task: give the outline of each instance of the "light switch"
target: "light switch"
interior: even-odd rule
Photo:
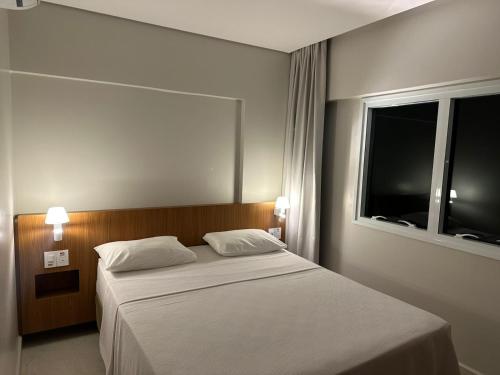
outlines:
[[[44,267],[46,268],[50,268],[68,266],[69,264],[69,251],[67,250],[59,250],[55,251],[50,251],[44,252]]]
[[[268,231],[271,235],[278,239],[281,239],[281,227],[276,227],[278,228],[269,228]]]
[[[56,267],[56,257],[54,253],[52,252],[45,252],[44,255],[44,267],[47,268],[51,268]]]

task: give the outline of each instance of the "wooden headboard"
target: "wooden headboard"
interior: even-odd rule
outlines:
[[[280,226],[284,234],[284,224],[273,215],[274,202],[249,204],[233,204],[156,208],[107,210],[69,213],[70,222],[64,225],[63,241],[53,242],[53,226],[44,224],[45,214],[18,215],[15,219],[15,230],[19,324],[20,334],[27,334],[91,321],[95,321],[95,295],[97,263],[97,257],[93,247],[103,243],[121,240],[129,240],[162,235],[175,235],[186,247],[204,244],[202,236],[208,232],[248,228],[266,229]],[[70,266],[44,269],[44,251],[58,250],[69,249]]]

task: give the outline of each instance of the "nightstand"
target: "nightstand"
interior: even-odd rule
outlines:
[[[95,286],[97,262],[97,256],[91,248],[85,251],[81,249],[80,243],[86,235],[77,219],[66,226],[63,240],[55,242],[53,236],[52,227],[44,223],[45,215],[18,215],[15,219],[16,241],[16,260],[19,334],[24,335],[78,324],[95,321]],[[44,251],[69,249],[69,266],[50,268],[44,268]]]

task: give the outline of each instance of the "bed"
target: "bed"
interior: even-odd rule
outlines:
[[[208,246],[193,246],[199,260],[195,263],[151,270],[116,273],[108,272],[99,262],[96,288],[100,323],[100,349],[108,374],[177,375],[214,375],[235,374],[242,375],[311,374],[370,374],[459,375],[458,365],[451,339],[449,324],[436,316],[366,287],[335,273],[320,267],[285,250],[259,255],[229,258],[218,255]]]

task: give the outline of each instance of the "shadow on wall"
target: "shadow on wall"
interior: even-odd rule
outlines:
[[[17,315],[14,254],[13,214],[11,159],[11,121],[10,108],[11,104],[10,91],[11,87],[9,74],[4,71],[0,71],[0,370],[1,374],[15,374],[18,363],[19,347],[19,341],[17,329]],[[0,25],[3,27],[6,15],[0,9]],[[5,56],[4,45],[0,39],[0,57]],[[0,27],[0,35],[5,31]]]
[[[322,197],[321,227],[320,234],[320,264],[335,271],[339,269],[342,253],[340,250],[339,245],[344,242],[345,223],[343,219],[343,214],[347,209],[348,202],[343,194],[345,181],[349,180],[349,157],[351,153],[351,131],[347,131],[343,128],[335,127],[335,120],[337,116],[337,102],[329,102],[326,107],[325,118],[324,140],[323,144]],[[353,123],[354,117],[347,119],[349,123]]]

